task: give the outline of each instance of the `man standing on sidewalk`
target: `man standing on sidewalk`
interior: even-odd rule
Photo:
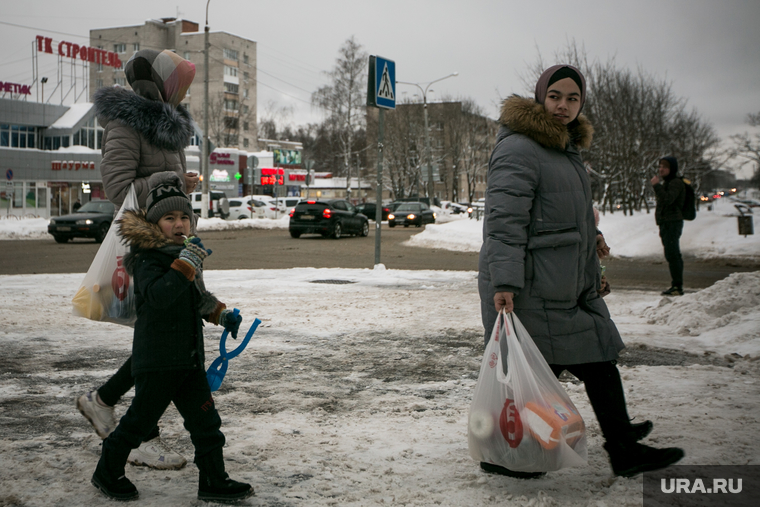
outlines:
[[[671,277],[671,287],[661,293],[664,295],[673,296],[683,295],[683,263],[679,243],[683,228],[683,216],[682,211],[685,198],[685,185],[682,179],[677,175],[678,169],[678,163],[676,158],[672,156],[666,156],[659,160],[659,176],[654,176],[651,180],[656,197],[656,205],[655,216],[664,250],[665,257],[669,265]]]

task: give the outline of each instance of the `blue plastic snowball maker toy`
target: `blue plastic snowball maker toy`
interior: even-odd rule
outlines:
[[[261,321],[256,318],[244,338],[241,344],[231,352],[226,352],[226,339],[229,333],[226,329],[222,334],[219,347],[220,352],[220,356],[212,362],[207,371],[207,378],[211,392],[215,392],[220,388],[228,367],[229,360],[239,355],[246,347]],[[234,309],[233,313],[236,317],[239,313],[239,309]]]

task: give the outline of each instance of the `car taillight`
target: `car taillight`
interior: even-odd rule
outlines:
[[[252,211],[252,207],[250,206],[249,206],[246,208],[250,211]]]
[[[307,204],[316,204],[316,201],[307,201]]]
[[[327,219],[330,219],[332,214],[332,210],[328,208],[325,208],[323,211],[323,217]]]
[[[292,218],[294,216],[295,208],[294,208],[290,210],[289,216]]]
[[[384,213],[385,212],[389,212],[391,210],[388,208],[383,208]]]

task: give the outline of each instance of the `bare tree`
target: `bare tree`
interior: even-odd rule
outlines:
[[[339,55],[332,70],[325,73],[330,79],[331,83],[320,88],[312,94],[312,104],[326,112],[327,117],[324,123],[325,127],[337,134],[340,152],[344,162],[342,170],[337,173],[347,176],[350,169],[352,153],[356,151],[355,141],[358,131],[364,129],[364,109],[366,98],[366,73],[368,62],[368,55],[362,50],[362,46],[352,37],[346,40],[339,50]]]
[[[734,144],[730,152],[732,156],[742,160],[741,166],[751,163],[755,164],[755,172],[752,178],[752,182],[756,185],[760,185],[760,130],[752,135],[747,132],[730,136]],[[760,127],[760,111],[756,114],[748,113],[747,122],[751,127]]]
[[[214,95],[209,97],[209,136],[214,145],[221,147],[238,147],[240,143],[240,134],[251,124],[256,125],[254,112],[245,97],[234,99],[221,91]],[[202,125],[204,110],[202,106],[194,109],[191,115]],[[254,140],[258,136],[254,132]]]

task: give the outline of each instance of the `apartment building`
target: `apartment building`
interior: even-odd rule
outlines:
[[[209,135],[215,146],[258,152],[257,131],[256,42],[224,31],[209,31]],[[199,24],[188,20],[173,18],[163,18],[156,20],[148,20],[142,25],[115,27],[90,30],[90,47],[116,52],[123,63],[119,69],[96,63],[90,64],[89,89],[93,92],[102,86],[127,85],[123,66],[136,51],[147,48],[161,50],[170,49],[196,65],[196,77],[183,102],[199,125],[203,127],[204,63],[204,33]]]

